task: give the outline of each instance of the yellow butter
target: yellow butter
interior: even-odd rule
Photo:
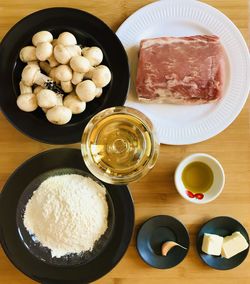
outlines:
[[[235,232],[230,236],[224,237],[223,243],[222,245],[221,256],[227,258],[227,259],[232,257],[237,254],[243,251],[248,248],[249,245],[243,235],[239,232]]]
[[[202,250],[204,252],[210,255],[220,256],[222,247],[223,241],[223,237],[219,236],[215,234],[211,234],[205,233],[203,237]]]

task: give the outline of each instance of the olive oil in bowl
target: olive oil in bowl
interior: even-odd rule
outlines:
[[[176,188],[179,194],[185,199],[190,202],[198,204],[204,204],[212,201],[218,197],[222,191],[225,183],[225,176],[224,171],[222,166],[218,160],[212,156],[204,153],[194,153],[184,158],[178,165],[175,171],[174,179]]]
[[[159,146],[154,133],[152,123],[141,113],[134,109],[126,107],[116,107],[102,111],[90,120],[84,131],[82,139],[82,155],[87,166],[92,173],[100,179],[106,182],[116,184],[125,184],[138,179],[146,174],[154,165],[158,156]]]
[[[193,193],[203,193],[207,192],[210,188],[212,186],[214,177],[213,178],[213,173],[211,169],[208,165],[204,163],[199,161],[195,161],[187,165],[184,169],[182,173],[182,180],[185,187]]]

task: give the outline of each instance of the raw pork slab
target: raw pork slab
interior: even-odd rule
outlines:
[[[142,40],[140,44],[140,49],[136,83],[136,89],[138,97],[140,101],[158,103],[189,104],[202,104],[216,101],[222,97],[225,78],[224,72],[225,68],[225,53],[218,37],[214,35],[197,35],[186,37],[164,37]]]

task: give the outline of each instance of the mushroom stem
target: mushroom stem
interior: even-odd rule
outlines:
[[[53,81],[51,77],[47,77],[49,76],[42,74],[38,69],[34,76],[33,80],[33,84],[35,84],[40,86],[46,89],[48,89],[54,91],[56,93],[65,95],[62,89]]]
[[[47,62],[43,61],[39,63],[41,69],[47,74],[49,74],[51,70],[51,67]]]
[[[32,93],[32,88],[30,86],[26,86],[22,81],[20,81],[19,86],[20,90],[20,94]]]

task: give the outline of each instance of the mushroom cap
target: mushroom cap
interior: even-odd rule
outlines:
[[[95,66],[99,65],[102,62],[103,58],[103,53],[101,49],[98,47],[94,46],[89,48],[84,48],[82,49],[82,53],[89,61],[91,65],[91,66]]]
[[[103,91],[103,89],[98,87],[96,89],[95,97],[98,98],[102,95]]]
[[[64,82],[66,81],[61,81],[61,86],[62,90],[66,93],[68,93],[72,92],[73,88],[73,86],[71,82],[72,81],[68,81]]]
[[[33,46],[26,46],[22,48],[19,54],[19,56],[21,60],[21,61],[26,63],[30,61],[35,61],[37,60],[36,53],[36,48]]]
[[[60,34],[57,40],[58,44],[61,44],[65,46],[74,45],[78,44],[77,43],[77,41],[75,37],[72,33],[68,32],[64,32]]]
[[[42,42],[44,43],[39,43],[36,48],[36,56],[38,60],[43,61],[47,60],[52,54],[53,52],[53,46],[48,42]]]
[[[33,35],[32,40],[33,45],[36,46],[40,43],[47,42],[52,42],[53,38],[53,35],[48,31],[40,31]]]
[[[52,108],[51,108],[46,112],[46,116],[49,121],[54,124],[62,125],[68,123],[70,120],[72,116],[72,113],[70,109],[64,106],[56,106]]]
[[[84,73],[88,72],[91,66],[90,63],[87,58],[86,58],[82,56],[75,56],[71,58],[70,63],[70,67],[75,71],[79,73]]]
[[[81,113],[85,110],[86,106],[86,103],[80,100],[76,94],[74,93],[76,92],[72,92],[64,98],[64,103],[63,101],[64,106],[69,108],[72,112],[73,114],[77,114]]]
[[[72,69],[67,65],[58,65],[60,66],[56,67],[55,72],[55,76],[58,80],[66,82],[66,81],[70,81],[72,78],[73,72],[72,74]]]
[[[104,65],[99,65],[93,70],[92,75],[92,79],[96,86],[102,88],[109,84],[109,83],[111,80],[111,73],[108,67]]]
[[[96,94],[96,87],[94,83],[90,80],[85,80],[77,85],[75,90],[77,95],[81,101],[88,102],[94,99]]]
[[[70,60],[72,56],[71,55],[65,46],[61,44],[57,44],[54,48],[54,56],[57,61],[62,64],[68,64],[68,63]]]
[[[18,107],[22,110],[26,112],[31,112],[37,109],[38,106],[37,101],[36,95],[32,93],[27,93],[19,95],[16,102]]]
[[[34,82],[36,74],[40,70],[39,66],[34,64],[30,64],[25,66],[22,72],[22,79],[23,83],[27,86],[32,86]]]
[[[39,91],[36,96],[37,96],[37,101],[39,106],[43,108],[51,108],[57,105],[58,100],[57,99],[57,94],[54,92],[50,90],[46,89],[43,89]]]
[[[71,79],[72,84],[76,85],[82,81],[84,77],[84,73],[75,72],[75,71],[73,72],[72,81]]]

